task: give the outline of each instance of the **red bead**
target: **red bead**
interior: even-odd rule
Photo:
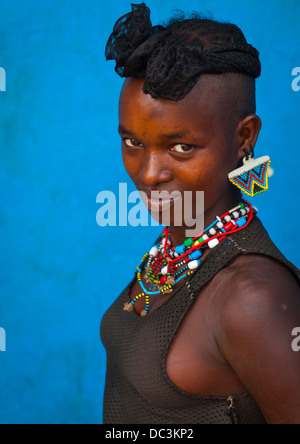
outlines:
[[[223,228],[227,231],[229,231],[236,225],[231,221],[227,223],[226,223]]]
[[[164,283],[165,285],[168,279],[168,277],[167,276],[163,276],[160,280],[160,284],[164,285]]]

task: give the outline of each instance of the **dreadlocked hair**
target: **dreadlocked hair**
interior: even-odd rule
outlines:
[[[132,11],[119,19],[116,23],[107,43],[105,53],[107,60],[115,60],[117,74],[124,78],[131,77],[145,79],[143,90],[145,94],[150,94],[154,99],[163,98],[176,101],[183,99],[192,89],[201,75],[208,73],[224,73],[235,72],[245,74],[255,79],[261,75],[261,64],[259,58],[259,52],[252,46],[248,44],[242,31],[234,24],[220,22],[207,18],[203,18],[195,12],[191,18],[185,20],[183,12],[177,17],[171,19],[166,26],[152,26],[150,18],[150,9],[143,3],[138,5],[132,4]]]

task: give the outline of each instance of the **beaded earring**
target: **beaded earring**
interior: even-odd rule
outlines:
[[[246,155],[243,161],[243,166],[229,173],[228,177],[231,183],[237,187],[243,192],[252,197],[265,191],[268,189],[268,172],[271,160],[269,156],[265,156],[255,159],[254,158],[254,148],[250,146],[251,149],[250,154],[245,148],[244,151]]]

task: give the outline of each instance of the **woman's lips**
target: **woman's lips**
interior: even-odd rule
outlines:
[[[173,195],[168,194],[170,193],[165,192],[165,197],[163,192],[159,193],[158,192],[154,192],[149,195],[149,193],[144,193],[142,194],[143,200],[149,211],[157,212],[161,212],[170,209],[174,204],[174,202],[178,200],[181,196],[180,192],[172,193]],[[156,195],[158,195],[159,194],[163,196],[161,197]]]
[[[156,212],[171,208],[171,206],[174,202],[174,199],[171,198],[167,199],[155,199],[148,197],[147,200],[147,205],[149,210],[156,211]]]

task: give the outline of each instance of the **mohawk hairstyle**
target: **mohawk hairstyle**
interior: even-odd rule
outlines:
[[[171,19],[165,27],[160,25],[153,27],[150,18],[150,9],[143,3],[139,5],[132,4],[132,11],[119,19],[116,23],[107,43],[105,53],[107,60],[116,60],[116,73],[122,77],[145,78],[143,89],[145,94],[150,94],[154,99],[163,98],[176,101],[183,99],[192,89],[202,74],[211,73],[219,74],[233,72],[245,74],[255,79],[261,75],[261,65],[258,51],[246,41],[243,33],[236,25],[220,22],[206,18],[194,13],[192,18],[185,19],[183,13]]]

